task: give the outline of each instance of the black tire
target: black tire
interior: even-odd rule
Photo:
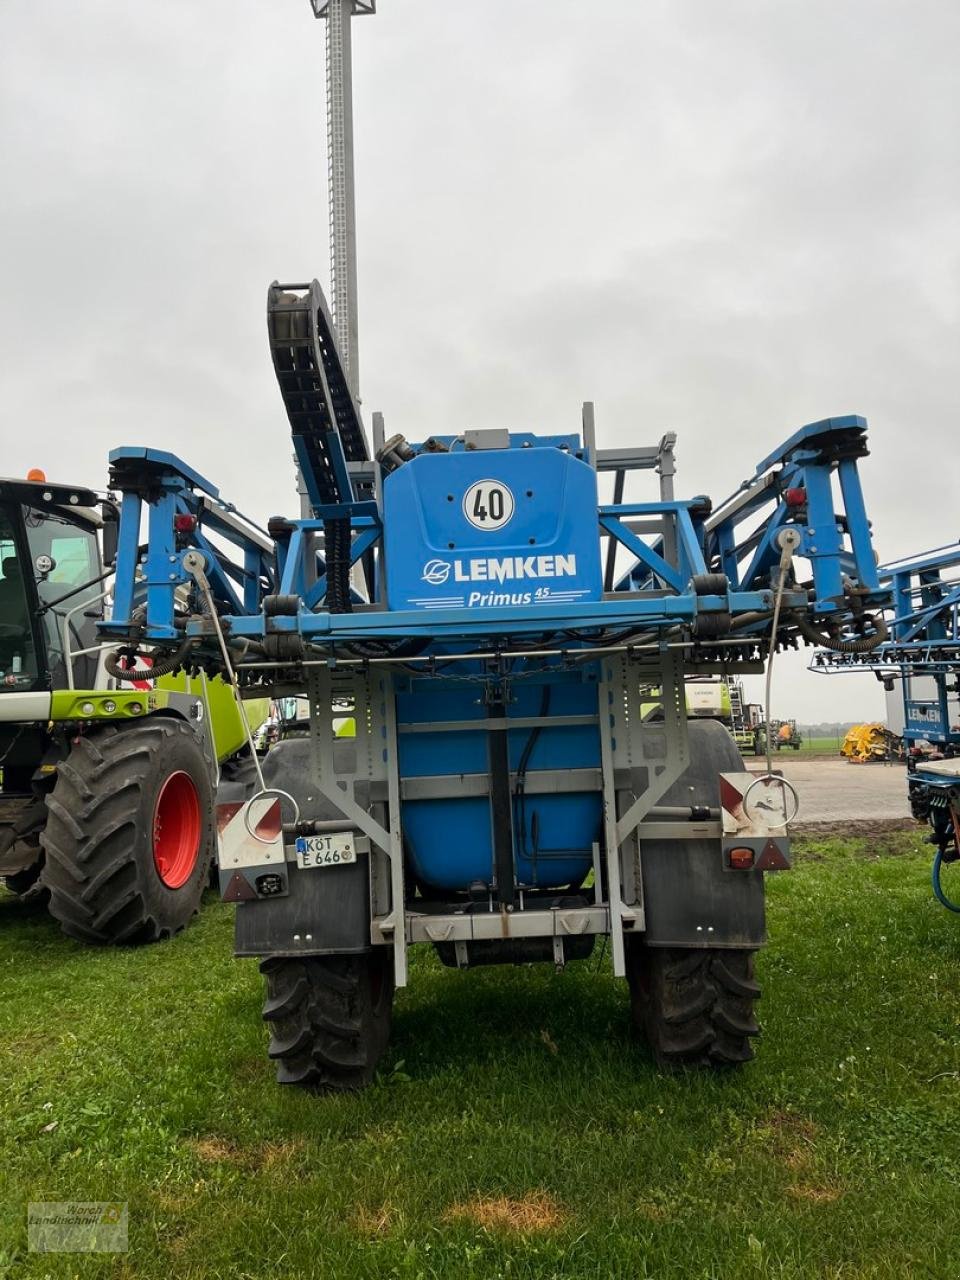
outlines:
[[[207,876],[214,840],[212,766],[196,732],[183,720],[155,715],[136,724],[106,727],[79,738],[58,768],[57,783],[47,799],[47,820],[42,839],[46,859],[41,879],[51,893],[49,910],[66,934],[81,941],[100,944],[146,944],[167,938],[184,928],[198,911]]]
[[[634,1025],[646,1038],[657,1064],[668,1067],[695,1065],[719,1067],[737,1066],[753,1058],[752,1039],[760,1033],[754,1017],[754,1004],[761,994],[753,975],[753,951],[743,950],[647,948],[638,938],[628,947],[627,966]]]
[[[746,1062],[754,1056],[750,1040],[759,1033],[752,1009],[761,992],[753,979],[753,948],[685,948],[672,945],[647,945],[644,936],[627,938],[627,970],[634,1025],[646,1038],[656,1061],[663,1066],[697,1065],[726,1066]],[[688,725],[690,765],[665,794],[662,803],[716,806],[720,803],[719,773],[744,771],[743,759],[729,735],[717,724],[693,722]],[[714,883],[710,905],[712,911],[732,913],[740,922],[737,933],[753,918],[740,895],[760,895],[760,921],[762,926],[762,874],[736,882],[720,872],[721,879]],[[643,853],[649,867],[658,859],[675,859],[680,851],[677,841],[646,841]],[[691,840],[687,850],[719,867],[721,852],[717,839]],[[647,888],[648,927],[655,927],[655,915],[662,907],[655,880]]]
[[[273,957],[262,960],[260,968],[265,977],[267,992],[262,1014],[271,1029],[269,1056],[277,1062],[277,1082],[334,1092],[357,1090],[369,1084],[389,1041],[394,989],[392,951],[381,946],[362,955],[291,958]]]
[[[6,888],[26,902],[42,904],[46,902],[47,894],[40,880],[44,857],[40,842],[41,834],[46,817],[46,810],[43,798],[39,796],[20,816],[8,832],[4,852],[12,846],[17,857],[28,861],[20,869],[1,878]]]
[[[5,876],[2,881],[7,889],[18,896],[23,902],[40,903],[46,903],[49,895],[40,879],[43,865],[42,852],[38,850],[38,861],[32,865],[18,872]]]
[[[260,789],[259,775],[257,771],[257,763],[250,751],[249,746],[244,746],[239,752],[221,763],[217,799],[218,803],[247,800]]]

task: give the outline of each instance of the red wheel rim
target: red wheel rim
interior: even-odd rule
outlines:
[[[192,778],[184,771],[177,771],[166,777],[156,801],[153,825],[153,855],[156,871],[162,883],[169,889],[177,889],[185,884],[195,869],[199,855],[202,824],[198,792]]]

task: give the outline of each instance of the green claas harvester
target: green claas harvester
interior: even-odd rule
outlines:
[[[208,881],[214,846],[214,801],[247,796],[255,773],[245,728],[230,690],[222,682],[178,665],[177,675],[164,662],[138,667],[104,649],[96,628],[108,615],[118,521],[115,502],[84,488],[48,483],[41,472],[26,480],[0,480],[0,877],[8,889],[26,898],[43,898],[67,935],[93,943],[140,943],[163,939],[182,929],[196,912]],[[262,707],[248,704],[247,713],[256,725]],[[236,520],[225,510],[220,519],[228,529]],[[140,582],[135,593],[145,600],[146,583]],[[256,530],[243,526],[244,537],[257,537]]]

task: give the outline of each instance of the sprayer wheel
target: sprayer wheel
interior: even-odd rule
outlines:
[[[628,977],[634,1025],[645,1037],[659,1066],[705,1065],[714,1067],[737,1066],[753,1058],[752,1039],[760,1033],[754,1017],[754,1005],[761,992],[753,977],[754,951],[738,950],[660,948],[646,947],[639,940],[627,950]]]
[[[277,1062],[277,1080],[282,1084],[293,1084],[329,1092],[358,1090],[370,1083],[389,1040],[394,990],[392,951],[380,946],[365,954],[297,957],[270,957],[259,965],[267,983],[263,1015],[271,1030],[269,1056]]]

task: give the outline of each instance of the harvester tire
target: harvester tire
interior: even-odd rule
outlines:
[[[633,1020],[636,1029],[645,1036],[657,1064],[666,1067],[695,1066],[732,1067],[750,1060],[754,1055],[751,1040],[760,1033],[754,1017],[754,1005],[761,992],[753,977],[754,951],[727,949],[681,949],[645,947],[639,939],[628,948],[627,963]]]
[[[42,881],[50,891],[49,910],[67,935],[87,943],[135,945],[163,940],[182,930],[198,911],[214,846],[211,763],[195,730],[175,717],[155,716],[135,724],[105,727],[79,738],[58,768],[57,782],[47,799],[47,820],[42,837],[45,859]]]
[[[8,843],[17,855],[29,860],[25,866],[0,878],[5,887],[24,901],[42,905],[46,902],[47,894],[40,880],[43,863],[43,852],[40,841],[46,814],[45,803],[39,796],[20,816],[8,834]]]
[[[260,789],[260,784],[257,763],[251,754],[248,747],[244,747],[237,754],[222,762],[220,770],[220,788],[224,790],[228,787],[236,789],[239,794],[242,788],[242,798],[247,799]]]
[[[270,1027],[269,1057],[277,1062],[277,1082],[332,1092],[354,1091],[369,1084],[389,1041],[394,986],[391,950],[380,946],[365,954],[298,958],[270,957],[259,965],[267,983],[263,1017]]]

